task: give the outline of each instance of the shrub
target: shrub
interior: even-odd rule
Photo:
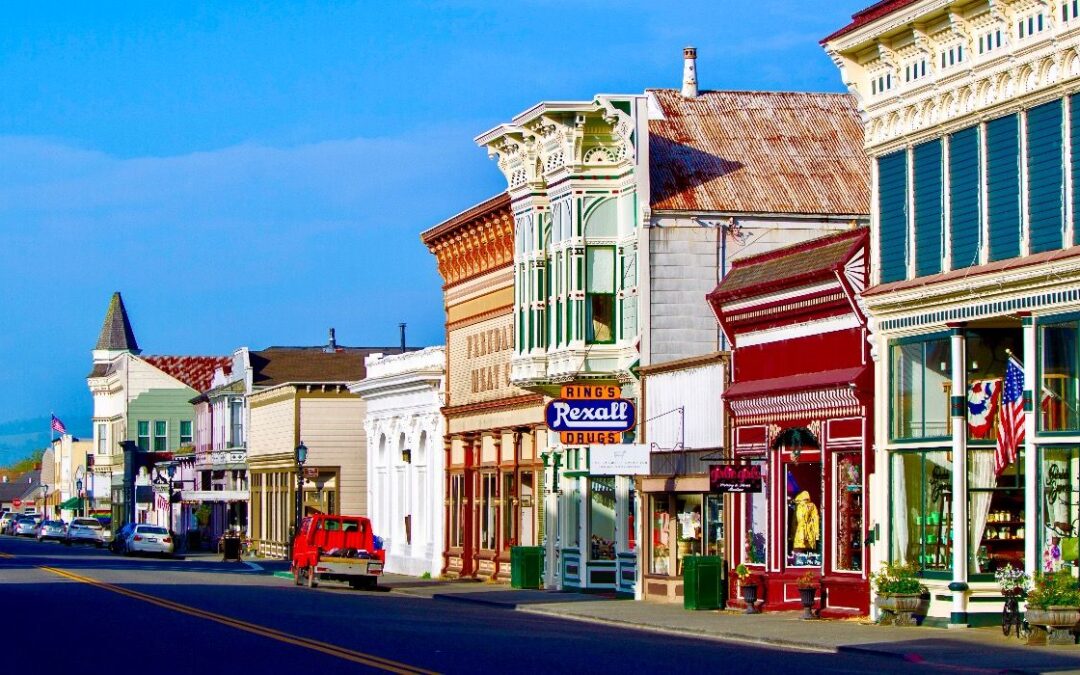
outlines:
[[[735,570],[736,575],[741,583],[743,583],[749,578],[751,573],[745,564],[740,563]]]
[[[1027,595],[1027,604],[1028,608],[1046,609],[1053,606],[1080,607],[1080,590],[1068,569],[1060,571],[1037,575],[1034,581],[1034,587]]]
[[[796,582],[799,588],[804,589],[817,588],[819,579],[812,571],[808,571],[799,577]]]
[[[888,563],[883,565],[880,571],[871,575],[871,583],[876,593],[880,596],[905,595],[918,594],[923,591],[923,587],[918,576],[918,569],[912,564]]]

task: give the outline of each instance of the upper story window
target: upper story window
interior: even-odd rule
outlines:
[[[895,440],[905,440],[948,437],[951,356],[951,345],[948,336],[928,336],[895,342],[890,346],[891,376],[889,401],[890,417],[890,437]]]
[[[180,446],[187,446],[191,445],[193,441],[192,424],[191,420],[182,420],[179,424],[179,437]]]
[[[239,399],[230,400],[230,447],[239,447],[244,445],[243,434],[243,401]]]
[[[893,87],[894,83],[890,73],[884,73],[871,80],[872,90],[872,94],[876,95],[891,90]]]
[[[1041,32],[1046,28],[1046,24],[1044,14],[1040,11],[1028,15],[1022,18],[1018,22],[1018,37],[1022,39]]]
[[[999,49],[1005,44],[1003,34],[1000,28],[996,28],[985,32],[979,35],[978,40],[978,50],[979,54],[988,53]]]
[[[150,449],[150,425],[149,421],[141,420],[137,422],[137,444],[140,449],[145,451]]]
[[[940,51],[939,55],[940,69],[946,69],[964,62],[965,58],[965,53],[963,45],[954,45]]]
[[[927,58],[922,58],[905,66],[905,82],[910,82],[918,80],[925,77],[927,74]]]
[[[614,343],[615,337],[615,248],[611,246],[588,246],[586,252],[586,343],[591,344]]]
[[[166,421],[160,420],[154,420],[154,426],[153,449],[156,452],[166,451],[168,447],[167,438],[167,425]]]
[[[103,423],[100,423],[96,425],[97,427],[97,454],[101,455],[106,454],[108,446],[107,443],[107,425]]]
[[[1062,22],[1068,22],[1077,19],[1080,15],[1080,0],[1066,0],[1062,5]]]

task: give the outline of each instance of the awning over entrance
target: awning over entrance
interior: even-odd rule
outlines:
[[[78,497],[72,497],[59,504],[59,509],[64,510],[80,510],[82,507],[82,499]]]
[[[786,420],[795,420],[811,415],[827,414],[831,416],[858,415],[863,407],[858,395],[856,385],[863,382],[870,372],[870,368],[863,366],[801,375],[738,382],[726,388],[724,395],[737,425],[768,423],[782,423]]]
[[[832,370],[806,374],[737,382],[727,387],[724,392],[724,397],[728,399],[739,398],[769,394],[781,394],[799,390],[828,388],[857,382],[868,367],[858,367]]]

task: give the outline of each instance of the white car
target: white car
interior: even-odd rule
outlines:
[[[36,530],[39,520],[36,516],[28,515],[24,515],[17,518],[13,533],[16,536],[27,536],[32,537],[36,535]]]
[[[59,521],[43,521],[37,529],[37,540],[40,542],[49,539],[60,541],[64,540],[65,534],[65,527],[63,523]]]
[[[133,529],[125,543],[124,551],[127,556],[136,553],[153,553],[167,555],[171,555],[174,550],[173,540],[168,530],[160,526],[145,524],[139,524]]]
[[[15,520],[17,519],[18,515],[17,513],[10,511],[4,511],[0,516],[0,533],[10,533]]]
[[[104,529],[99,521],[93,518],[75,518],[68,527],[63,543],[69,546],[75,543],[82,543],[91,544],[99,548],[105,544],[106,538]]]

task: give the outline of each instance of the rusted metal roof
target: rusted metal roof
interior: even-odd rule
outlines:
[[[649,119],[651,200],[653,210],[704,212],[845,215],[866,215],[870,208],[870,163],[863,149],[863,128],[853,97],[843,94],[780,92],[705,91],[695,98],[684,98],[678,90],[659,89],[647,91],[662,112],[665,119]]]
[[[232,361],[231,357],[219,356],[146,356],[141,358],[150,365],[178,380],[198,392],[209,390],[216,368],[222,368],[227,375],[231,370]]]
[[[822,44],[842,36],[870,23],[917,2],[919,0],[882,0],[854,14],[850,23],[832,34],[821,40]]]

